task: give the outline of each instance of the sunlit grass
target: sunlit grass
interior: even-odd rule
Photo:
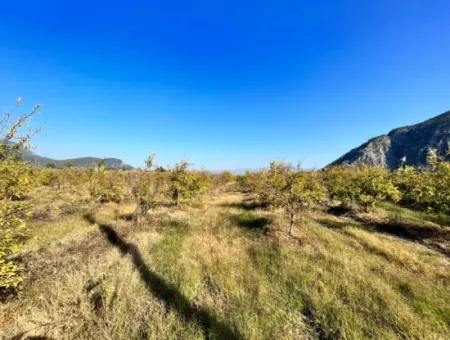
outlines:
[[[387,212],[389,217],[401,220],[407,223],[418,224],[429,226],[446,226],[450,227],[450,216],[445,215],[431,212],[427,212],[414,210],[404,207],[399,206],[389,202],[385,202],[381,204],[382,209]]]
[[[35,223],[31,229],[34,236],[27,243],[27,249],[47,248],[46,252],[33,255],[28,266],[38,271],[45,267],[44,273],[26,286],[18,299],[11,300],[0,308],[1,335],[10,336],[27,331],[27,335],[45,335],[55,338],[128,338],[171,339],[224,338],[228,331],[244,339],[261,339],[343,338],[347,339],[446,338],[450,331],[450,278],[448,257],[413,242],[365,228],[346,219],[319,213],[304,218],[291,237],[286,235],[282,217],[261,208],[237,204],[243,201],[242,194],[218,195],[195,206],[185,206],[181,211],[174,208],[153,214],[148,224],[138,228],[125,216],[133,211],[133,205],[106,205],[93,211],[98,222],[110,225],[125,243],[134,245],[142,257],[141,269],[133,264],[131,255],[123,255],[120,249],[108,242],[96,226],[88,223],[80,212],[69,216],[62,215],[52,221]],[[197,320],[184,316],[186,306],[171,300],[171,292],[177,292],[193,308],[203,311],[212,322],[209,330]],[[156,296],[142,278],[142,267],[163,280],[166,291]],[[284,237],[274,238],[271,229]]]

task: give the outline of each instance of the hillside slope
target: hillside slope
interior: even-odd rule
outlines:
[[[382,135],[374,138],[347,153],[329,165],[337,165],[363,163],[375,166],[381,166],[393,169],[397,168],[403,164],[415,166],[426,165],[427,160],[426,157],[429,149],[436,149],[438,153],[441,157],[448,157],[448,153],[450,149],[450,110],[444,113],[426,121],[415,125],[398,128],[393,130],[386,135]]]
[[[86,157],[75,158],[71,159],[57,160],[51,158],[45,157],[40,156],[28,151],[24,151],[22,155],[22,159],[31,164],[38,166],[43,166],[52,165],[58,168],[62,168],[69,165],[77,167],[91,167],[96,165],[103,161],[106,167],[116,169],[127,168],[131,167],[125,164],[124,164],[122,160],[115,158],[108,158]]]

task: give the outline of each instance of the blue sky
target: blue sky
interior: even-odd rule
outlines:
[[[141,166],[148,153],[155,152],[162,166],[187,158],[197,167],[213,169],[257,168],[274,159],[302,163],[305,167],[322,166],[371,137],[387,132],[392,128],[421,121],[450,109],[450,1],[429,1],[283,1],[212,1],[24,1],[0,2],[0,111],[12,109],[16,96],[24,97],[24,108],[40,101],[44,106],[41,115],[33,121],[44,130],[33,140],[39,154],[56,158],[68,158],[80,156],[117,156],[131,165]]]

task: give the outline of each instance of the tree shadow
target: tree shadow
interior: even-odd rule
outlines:
[[[10,338],[12,340],[53,340],[53,338],[44,335],[42,336],[26,336],[26,331],[25,333],[21,333]]]
[[[450,241],[450,230],[443,227],[438,227],[412,223],[393,218],[382,221],[378,221],[368,218],[359,216],[356,214],[352,214],[351,219],[356,222],[342,221],[337,221],[333,219],[321,218],[315,220],[321,224],[327,227],[335,229],[341,229],[346,226],[351,226],[389,234],[414,241],[422,241],[426,239],[434,239],[441,238],[439,239]]]
[[[225,203],[220,205],[221,207],[228,208],[232,208],[241,209],[247,211],[255,210],[259,208],[266,208],[267,204],[251,201],[246,202],[244,201],[245,202],[233,203]]]
[[[339,216],[352,215],[354,209],[351,207],[350,207],[343,205],[337,205],[329,207],[326,211],[327,213],[335,216]]]
[[[385,221],[376,221],[359,217],[356,215],[352,216],[354,222],[346,221],[337,221],[333,219],[323,218],[316,219],[317,222],[326,227],[332,229],[342,229],[345,227],[349,226],[366,230],[371,232],[375,232],[387,234],[411,241],[420,243],[450,257],[450,249],[448,246],[450,243],[450,231],[449,229],[409,223],[393,219]]]
[[[205,338],[232,339],[243,339],[237,330],[232,329],[219,320],[211,311],[192,304],[175,286],[167,282],[157,274],[149,269],[145,263],[139,250],[134,244],[125,242],[110,225],[104,224],[98,224],[99,228],[111,245],[117,248],[124,255],[130,255],[131,260],[138,272],[148,291],[165,304],[167,308],[171,309],[187,322],[195,322],[202,328]],[[91,224],[97,224],[93,215],[86,215],[85,217]]]
[[[133,212],[129,213],[123,213],[118,216],[119,219],[129,222],[134,221],[135,217],[135,213]]]
[[[230,216],[230,221],[240,227],[252,230],[260,230],[265,231],[271,220],[268,217],[255,215],[249,212],[239,214]]]
[[[410,240],[420,242],[429,239],[440,239],[443,241],[450,241],[450,231],[446,228],[437,227],[406,222],[395,219],[390,219],[386,221],[375,221],[369,220],[355,216],[354,219],[363,224],[376,231],[389,234]]]

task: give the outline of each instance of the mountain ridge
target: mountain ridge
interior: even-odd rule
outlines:
[[[447,111],[434,117],[417,124],[405,126],[393,129],[388,133],[370,139],[365,143],[351,150],[327,166],[342,165],[351,165],[359,163],[363,163],[374,166],[382,166],[391,169],[395,169],[403,165],[419,166],[423,166],[427,164],[427,155],[430,149],[435,149],[438,155],[443,158],[449,158],[448,153],[450,149],[450,111]]]
[[[124,163],[121,159],[115,158],[111,158],[85,157],[80,157],[68,159],[59,160],[37,155],[30,151],[24,151],[22,154],[22,159],[26,162],[30,164],[42,167],[47,166],[52,166],[58,168],[62,168],[67,166],[82,167],[82,168],[95,166],[102,162],[104,163],[105,167],[115,169],[131,168],[132,167]]]

